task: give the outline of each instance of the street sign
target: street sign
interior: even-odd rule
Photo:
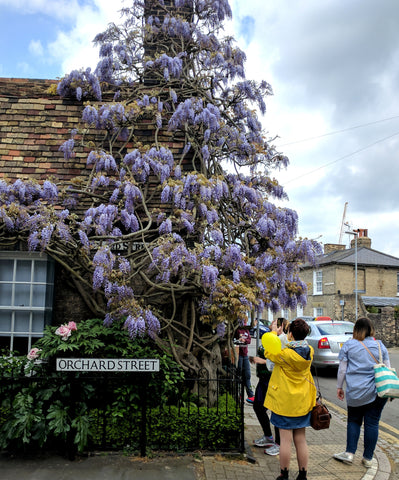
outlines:
[[[80,371],[95,372],[155,372],[159,371],[159,359],[128,359],[124,358],[120,359],[112,359],[104,358],[100,359],[90,358],[58,358],[56,362],[56,370],[61,371],[76,372]]]

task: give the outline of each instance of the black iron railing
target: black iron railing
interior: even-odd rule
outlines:
[[[66,451],[71,458],[85,440],[82,436],[86,435],[84,450],[129,450],[144,456],[150,452],[158,450],[188,452],[200,450],[205,451],[244,452],[244,411],[243,407],[244,389],[241,379],[237,375],[235,369],[227,370],[216,378],[210,378],[204,368],[196,378],[187,378],[169,388],[154,381],[155,373],[69,373],[51,372],[47,376],[12,374],[1,377],[0,390],[0,444],[7,445],[7,438],[13,414],[13,403],[18,394],[29,392],[29,396],[41,400],[32,402],[32,408],[42,408],[42,421],[50,422],[44,448],[56,446]],[[69,431],[61,432],[62,426],[54,427],[57,418],[54,406],[65,410],[70,421]],[[27,451],[30,447],[29,441],[24,446]]]

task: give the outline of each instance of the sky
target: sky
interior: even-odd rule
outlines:
[[[274,95],[267,98],[267,113],[261,119],[266,134],[279,151],[288,156],[290,163],[286,170],[277,171],[273,174],[285,188],[290,200],[281,205],[297,211],[299,218],[299,236],[316,239],[323,244],[340,242],[348,246],[353,236],[343,232],[355,229],[367,229],[374,249],[399,258],[399,97],[396,93],[399,80],[399,2],[395,0],[251,0],[230,0],[234,19],[226,25],[226,34],[234,35],[238,46],[247,54],[246,77],[257,81],[265,80],[271,84]],[[118,0],[0,0],[0,77],[31,78],[59,78],[76,68],[95,67],[98,57],[91,40],[111,22],[120,22],[119,9],[130,4]],[[342,228],[343,220],[350,226]]]

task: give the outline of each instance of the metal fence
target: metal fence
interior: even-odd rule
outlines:
[[[88,433],[86,450],[125,450],[145,456],[151,451],[158,450],[180,452],[205,451],[244,452],[244,386],[234,367],[214,379],[209,377],[205,369],[201,370],[197,378],[187,378],[168,389],[151,378],[157,373],[100,373],[53,373],[49,376],[33,376],[9,375],[1,378],[0,391],[0,400],[11,409],[13,400],[20,390],[29,389],[31,396],[46,397],[43,393],[51,385],[52,396],[41,402],[44,418],[48,418],[49,406],[62,401],[70,419],[86,420]],[[67,434],[55,438],[51,445],[61,447],[72,459],[77,450],[76,434],[82,435],[75,420]],[[0,436],[5,435],[4,424],[9,419],[3,407],[0,417]]]

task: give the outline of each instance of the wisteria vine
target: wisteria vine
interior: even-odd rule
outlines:
[[[232,16],[228,0],[175,0],[172,8],[160,0],[135,0],[131,7],[123,10],[125,21],[120,25],[111,24],[106,31],[96,36],[95,42],[100,48],[100,62],[95,70],[73,71],[58,83],[58,94],[84,102],[81,125],[60,147],[66,161],[73,159],[76,152],[88,147],[87,162],[90,176],[67,184],[0,181],[0,215],[3,236],[17,233],[25,238],[30,250],[47,251],[65,266],[68,257],[70,273],[87,289],[88,285],[103,296],[105,303],[89,301],[94,312],[103,314],[106,324],[122,317],[132,338],[148,334],[154,339],[167,338],[175,355],[184,368],[192,368],[194,360],[187,361],[187,352],[200,351],[209,354],[211,345],[226,334],[228,325],[237,326],[252,311],[260,314],[266,307],[275,312],[282,308],[293,308],[306,302],[306,286],[298,275],[301,262],[312,261],[320,251],[317,242],[297,238],[297,216],[294,211],[276,206],[272,200],[285,198],[284,190],[270,174],[273,169],[287,166],[288,160],[267,140],[255,111],[266,113],[265,98],[273,93],[269,83],[245,80],[245,54],[235,44],[234,39],[220,36],[223,21]],[[151,136],[145,143],[139,131],[143,122],[150,127]],[[102,140],[88,142],[94,132],[102,133]]]

